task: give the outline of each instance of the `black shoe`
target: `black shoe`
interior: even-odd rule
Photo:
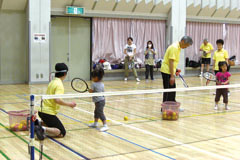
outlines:
[[[44,128],[43,130],[42,126],[38,125],[36,126],[35,126],[34,130],[37,136],[37,137],[40,141],[44,140],[45,136],[44,135]]]

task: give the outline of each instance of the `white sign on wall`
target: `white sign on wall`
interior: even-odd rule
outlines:
[[[34,42],[37,43],[45,43],[46,41],[46,34],[44,33],[34,33]]]

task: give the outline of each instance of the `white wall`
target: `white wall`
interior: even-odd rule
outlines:
[[[29,0],[29,31],[29,83],[44,82],[49,80],[49,65],[50,67],[49,61],[50,63],[49,56],[49,42],[50,18],[50,12],[51,8],[50,4],[50,0]],[[36,43],[34,40],[34,34],[36,34],[37,33],[42,33],[46,34],[46,41],[43,43]]]

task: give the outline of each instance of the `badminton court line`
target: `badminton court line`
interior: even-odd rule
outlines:
[[[159,155],[163,156],[172,160],[177,160],[173,158],[158,152],[151,149],[138,144],[133,142],[121,137],[108,132],[104,132],[116,138],[118,138],[122,140],[137,146],[149,151],[150,151]],[[74,121],[81,123],[87,126],[89,125],[81,121],[66,115],[61,113],[58,114],[64,115],[63,116],[73,120]],[[75,109],[77,109],[76,106]]]
[[[219,155],[216,154],[199,148],[192,146],[188,144],[185,144],[179,141],[173,140],[160,135],[154,133],[146,130],[142,129],[132,126],[119,122],[109,118],[109,120],[110,120],[115,123],[118,124],[120,124],[125,127],[130,128],[132,129],[143,133],[146,134],[156,137],[160,139],[162,139],[176,144],[181,145],[187,148],[189,148],[196,151],[206,154],[212,157],[221,159],[226,160],[233,160],[230,158]],[[93,115],[93,113],[87,111],[79,108],[77,107],[74,108],[76,109],[83,112]]]
[[[63,144],[57,140],[53,138],[49,139],[51,140],[57,144],[61,146],[75,154],[82,158],[87,159],[85,160],[89,160],[90,159],[86,157],[80,153],[78,153],[78,152]],[[26,101],[28,101],[26,98],[19,96],[16,95],[17,97]],[[5,112],[7,113],[6,110]]]

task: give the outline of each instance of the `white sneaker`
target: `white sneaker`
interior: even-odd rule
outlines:
[[[93,128],[97,128],[98,124],[92,123],[88,125],[88,127]]]
[[[201,75],[200,73],[199,77],[203,77],[203,73],[201,71]]]
[[[184,112],[184,108],[179,108],[179,112]]]
[[[127,81],[128,79],[129,78],[124,78],[124,81]]]
[[[140,79],[138,78],[135,79],[137,80],[135,81],[140,82]]]
[[[218,105],[215,105],[214,110],[218,110]]]
[[[231,95],[229,91],[228,94],[229,97]]]
[[[100,128],[99,132],[100,130],[100,132],[104,132],[108,130],[109,129],[108,126],[102,126],[104,127]]]
[[[226,106],[225,105],[225,110],[230,110],[230,107]]]

